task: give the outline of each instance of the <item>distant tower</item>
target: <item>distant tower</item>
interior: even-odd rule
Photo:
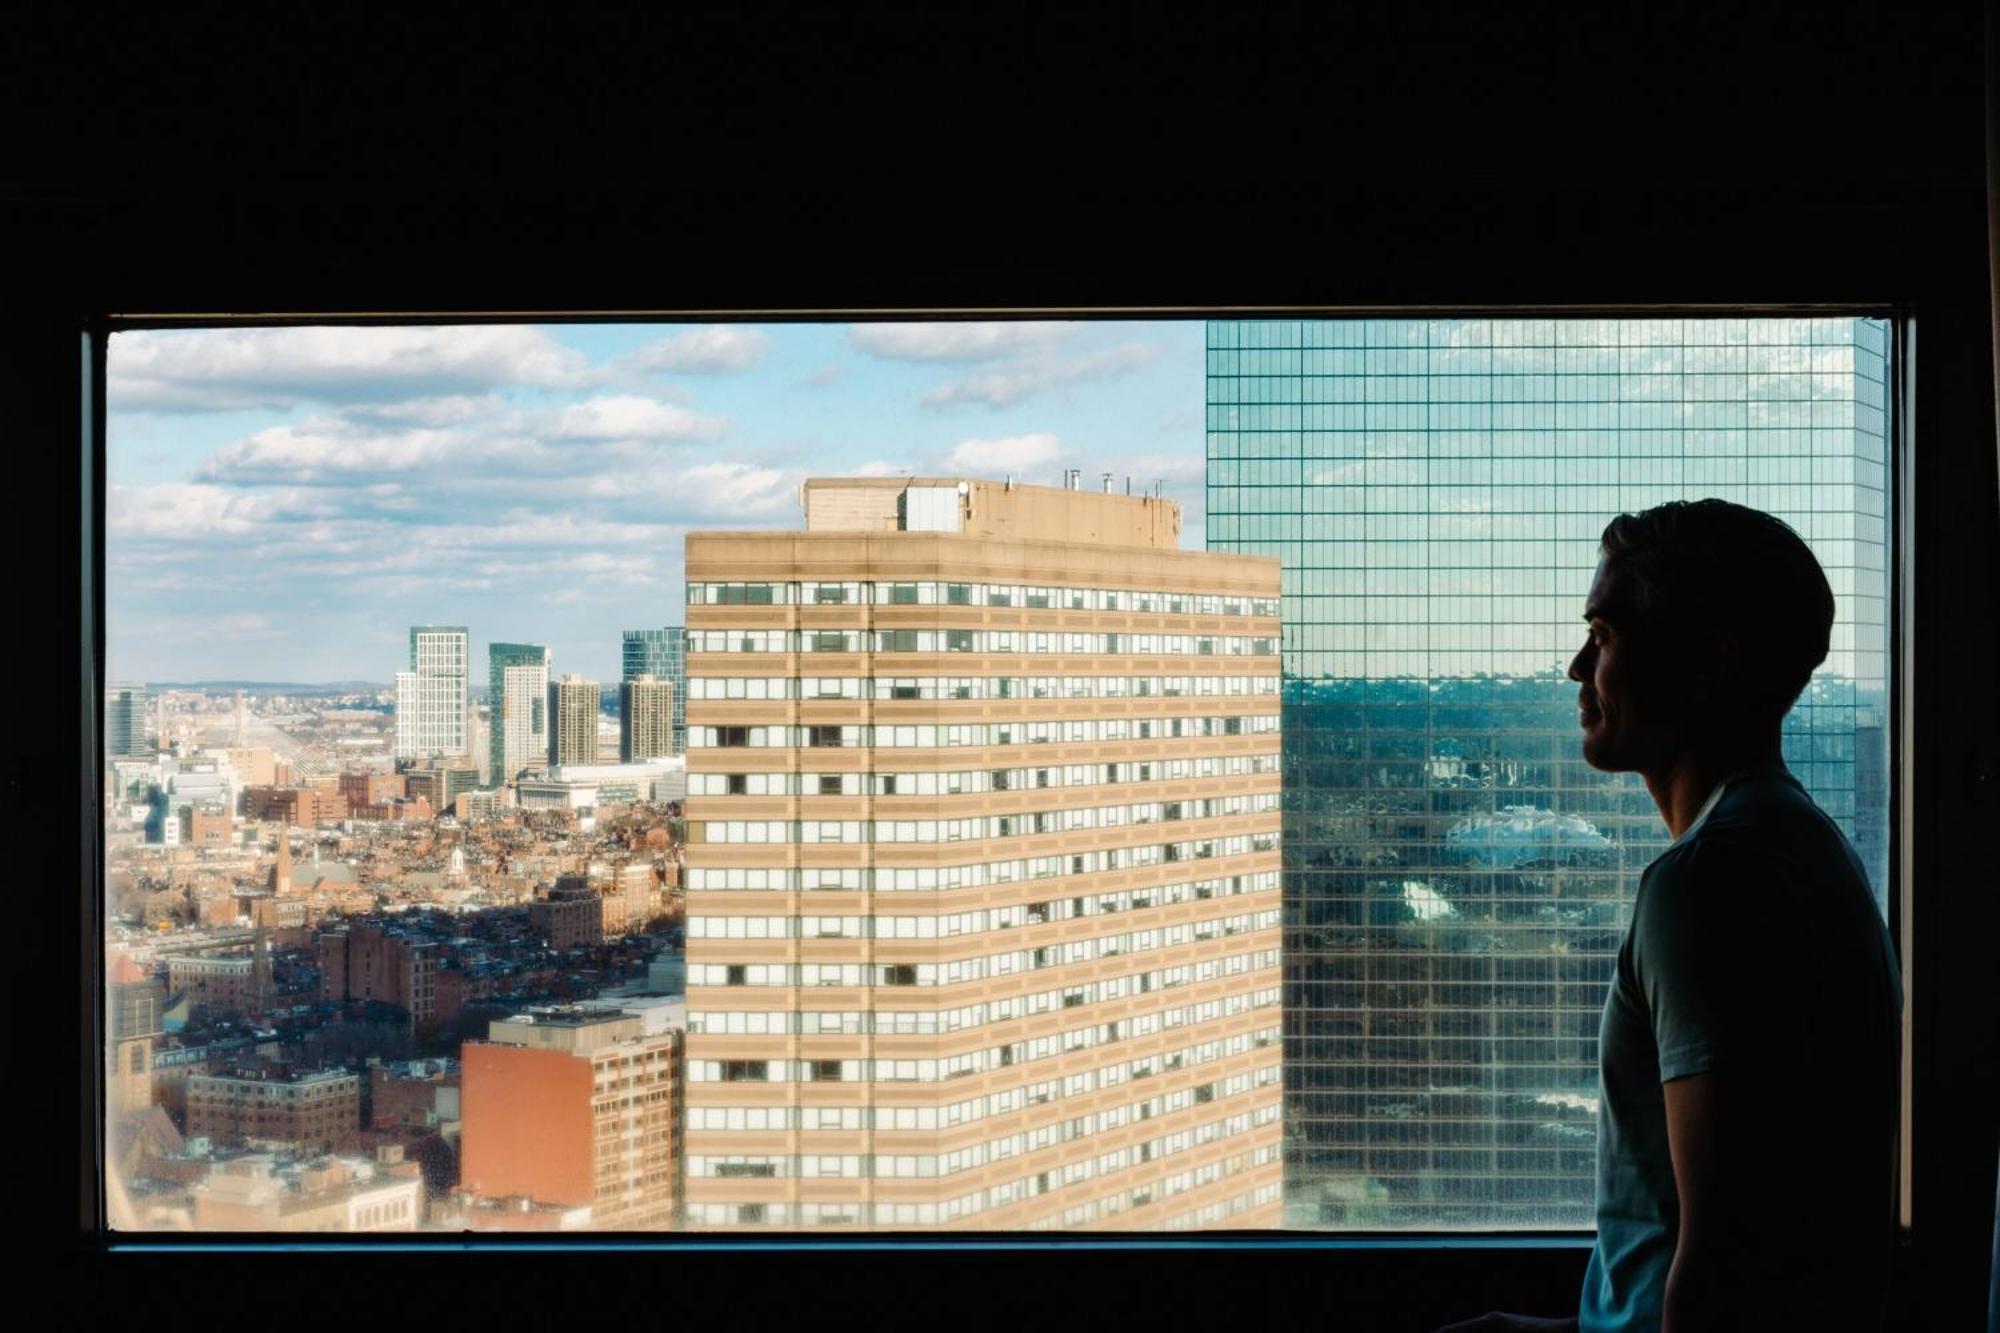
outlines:
[[[104,700],[104,736],[105,752],[108,758],[150,758],[154,751],[146,742],[148,702],[145,686],[140,684],[112,684],[106,686]],[[163,726],[157,733],[164,735]]]
[[[623,632],[622,681],[632,681],[645,674],[670,683],[672,688],[672,746],[661,754],[678,756],[685,753],[685,697],[686,693],[685,630],[678,624],[654,630],[627,630]]]
[[[234,694],[234,724],[232,745],[239,748],[247,746],[246,707],[244,690],[238,688]]]
[[[409,670],[396,674],[396,712],[395,757],[399,760],[467,754],[465,719],[468,690],[469,635],[465,626],[413,626],[410,631]]]
[[[553,766],[572,764],[588,765],[598,762],[597,724],[600,705],[600,688],[598,683],[570,673],[548,687],[548,762]]]
[[[498,786],[512,781],[522,769],[545,759],[549,730],[547,712],[549,650],[542,645],[494,643],[489,646],[489,678],[487,731],[490,759],[487,781]]]
[[[673,755],[672,703],[673,689],[672,683],[644,674],[620,684],[620,762],[631,763]]]
[[[289,844],[289,829],[281,824],[277,836],[277,857],[271,872],[270,886],[273,894],[278,896],[289,895],[292,891],[292,865]]]
[[[466,873],[464,851],[462,846],[454,846],[451,853],[448,864],[448,873],[451,877],[458,878],[464,877]]]

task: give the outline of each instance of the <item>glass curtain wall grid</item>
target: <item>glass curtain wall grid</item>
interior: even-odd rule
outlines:
[[[686,692],[685,640],[683,627],[675,625],[659,629],[622,631],[622,681],[629,682],[644,674],[671,683],[672,756],[684,755],[686,747],[685,697]]]
[[[1888,320],[1843,318],[1214,321],[1207,326],[1207,536],[1210,549],[1282,559],[1287,1225],[1316,1228],[1586,1228],[1591,1227],[1598,1017],[1641,873],[1667,837],[1638,777],[1597,773],[1581,760],[1567,663],[1581,641],[1581,603],[1608,519],[1668,500],[1717,496],[1775,513],[1799,531],[1822,561],[1839,603],[1830,656],[1784,723],[1785,762],[1855,843],[1882,903],[1888,884]]]

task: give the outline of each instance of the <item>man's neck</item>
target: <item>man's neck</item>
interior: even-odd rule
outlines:
[[[1752,744],[1718,744],[1691,747],[1677,754],[1658,770],[1641,775],[1673,838],[1679,838],[1691,826],[1720,781],[1739,771],[1769,766],[1783,768],[1781,741],[1775,730],[1766,739]]]

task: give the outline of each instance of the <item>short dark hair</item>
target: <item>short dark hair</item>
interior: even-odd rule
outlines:
[[[1776,516],[1714,498],[1690,502],[1675,501],[1613,519],[1602,534],[1601,553],[1631,585],[1635,601],[1649,623],[1690,645],[1726,637],[1736,642],[1743,670],[1737,682],[1737,704],[1755,718],[1777,720],[1790,708],[1828,653],[1836,601],[1821,565],[1799,534]]]

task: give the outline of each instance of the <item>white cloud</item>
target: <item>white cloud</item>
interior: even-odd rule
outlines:
[[[720,325],[688,330],[638,349],[625,360],[629,367],[643,372],[701,374],[737,372],[750,369],[761,363],[770,345],[770,337],[759,330]]]
[[[251,482],[281,480],[308,483],[367,474],[398,473],[529,452],[536,448],[531,441],[488,437],[482,440],[460,430],[417,428],[380,432],[333,416],[266,428],[214,451],[203,464],[200,475],[208,480]]]
[[[763,514],[775,512],[796,503],[796,478],[776,468],[736,462],[719,462],[698,465],[686,470],[687,481],[710,499],[711,508],[723,513]]]
[[[1015,321],[1007,322],[874,323],[851,325],[849,341],[862,350],[884,359],[926,362],[941,361],[981,361],[1017,353],[1024,349],[1044,347],[1067,336],[1073,326],[1061,322],[1041,321]]]
[[[563,409],[551,433],[565,439],[715,441],[728,431],[728,421],[634,394],[592,399]]]
[[[944,457],[944,466],[948,471],[984,474],[1023,473],[1053,461],[1067,452],[1054,434],[1043,432],[1019,436],[993,439],[965,439],[956,444]]]
[[[554,411],[478,413],[477,405],[498,400],[433,400],[434,413],[405,403],[388,413],[352,408],[260,430],[212,451],[200,469],[200,478],[210,482],[323,484],[389,475],[430,474],[433,490],[486,490],[520,484],[531,476],[535,485],[558,484],[615,462],[628,470],[645,447],[685,442],[714,442],[728,433],[729,421],[637,394],[592,398]],[[433,417],[450,424],[414,425],[393,419],[406,411],[413,418]]]
[[[878,460],[871,460],[848,470],[840,475],[859,477],[883,477],[908,475],[914,472],[913,468]]]
[[[107,398],[109,410],[221,410],[266,407],[289,408],[304,400],[335,402],[391,402],[512,387],[580,388],[599,379],[582,353],[558,343],[541,330],[523,325],[432,327],[330,327],[137,331],[112,334],[107,355]]]
[[[840,381],[845,373],[845,367],[838,363],[831,363],[816,370],[794,382],[796,387],[816,389],[830,387]]]
[[[504,411],[504,401],[496,395],[448,395],[350,409],[350,415],[392,423],[436,427],[459,425],[494,417]]]
[[[1160,350],[1151,344],[1126,344],[1078,358],[1064,359],[1040,356],[1018,360],[943,386],[924,396],[923,405],[938,408],[980,402],[993,409],[1008,407],[1050,389],[1094,380],[1118,378],[1152,364]]]
[[[247,493],[220,486],[197,483],[164,483],[141,486],[110,485],[106,499],[107,535],[120,540],[166,539],[179,540],[250,534],[282,515],[309,513],[313,508],[311,500],[294,492],[267,492]]]

